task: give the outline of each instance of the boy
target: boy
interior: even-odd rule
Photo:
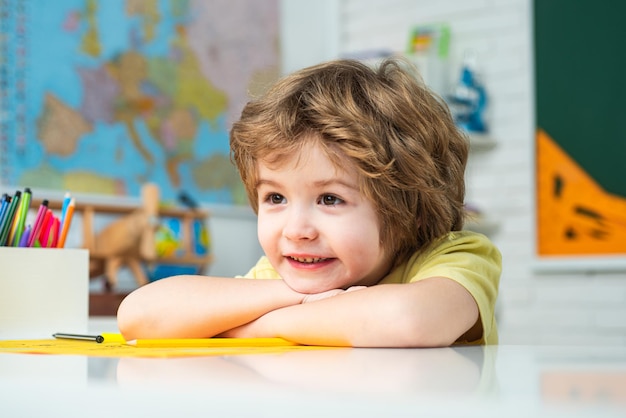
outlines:
[[[230,134],[231,152],[258,218],[258,237],[265,255],[244,278],[176,276],[138,288],[123,301],[118,311],[118,325],[126,339],[180,337],[280,337],[303,344],[366,347],[431,347],[465,343],[497,343],[494,309],[501,268],[500,252],[484,236],[463,230],[464,172],[469,146],[451,118],[448,108],[425,88],[409,64],[388,59],[375,70],[352,60],[339,60],[304,69],[282,79],[262,97],[247,104]]]

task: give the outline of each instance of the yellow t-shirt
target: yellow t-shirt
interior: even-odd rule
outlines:
[[[488,238],[481,234],[469,231],[458,231],[449,233],[425,249],[415,253],[405,262],[395,268],[379,282],[379,284],[404,283],[410,283],[433,277],[444,277],[454,280],[465,288],[474,298],[478,306],[483,332],[482,338],[475,341],[461,341],[457,343],[484,344],[496,344],[498,340],[497,327],[495,317],[495,307],[501,271],[501,254],[495,246]],[[257,263],[244,277],[260,279],[281,279],[266,257],[262,257]]]

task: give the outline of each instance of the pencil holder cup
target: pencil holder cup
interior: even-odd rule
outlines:
[[[54,332],[86,332],[88,325],[89,278],[88,273],[88,250],[82,249],[0,247],[0,339],[35,339],[50,338]]]

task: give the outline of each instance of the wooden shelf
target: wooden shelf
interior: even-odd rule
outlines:
[[[99,212],[115,215],[122,215],[127,214],[138,208],[137,205],[124,205],[118,204],[79,202],[78,200],[75,204],[75,211],[80,212],[97,210]],[[193,219],[204,219],[208,218],[209,214],[206,210],[190,209],[179,207],[164,206],[158,208],[158,216],[163,217],[188,218]],[[62,200],[56,200],[48,199],[48,208],[59,210],[62,208]],[[38,207],[41,203],[43,199],[34,199],[30,202],[32,207]]]
[[[213,258],[208,248],[206,254],[195,253],[194,232],[194,225],[198,222],[206,223],[210,215],[208,211],[178,207],[158,207],[158,195],[154,193],[157,197],[148,210],[143,202],[136,204],[93,202],[76,202],[74,211],[80,215],[82,226],[82,248],[89,249],[89,278],[104,277],[108,290],[114,290],[117,283],[117,270],[123,266],[129,267],[139,286],[147,283],[148,278],[143,268],[146,264],[192,266],[204,269],[212,263]],[[177,219],[180,223],[179,239],[180,246],[173,255],[161,258],[156,251],[156,231],[160,219],[166,218]],[[97,216],[113,217],[106,225],[96,230],[95,221]],[[49,209],[59,210],[62,208],[62,200],[47,199]],[[43,200],[39,199],[31,202],[32,207],[38,207]],[[111,293],[103,296],[111,305]],[[93,303],[97,306],[100,300],[96,297]],[[142,251],[147,245],[148,251]]]

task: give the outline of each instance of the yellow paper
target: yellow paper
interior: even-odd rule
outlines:
[[[237,339],[231,339],[226,346],[223,342],[221,347],[216,343],[212,346],[180,347],[149,347],[133,346],[120,342],[99,342],[47,339],[45,340],[10,340],[0,341],[0,353],[45,354],[80,355],[102,357],[183,357],[229,355],[278,353],[296,351],[331,349],[337,347],[328,347],[297,345],[287,342],[292,345],[250,345],[250,341],[245,341],[245,344],[236,344]]]

